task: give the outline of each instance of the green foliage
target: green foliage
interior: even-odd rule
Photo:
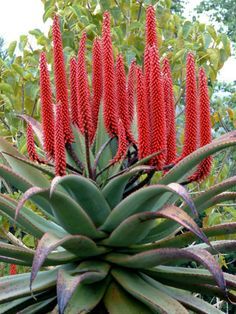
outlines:
[[[236,2],[233,0],[217,0],[213,1],[209,0],[202,0],[198,6],[197,7],[197,12],[199,13],[203,13],[209,15],[211,20],[221,25],[221,31],[222,29],[227,31],[227,34],[233,42],[236,42],[236,26],[235,22],[236,6]]]

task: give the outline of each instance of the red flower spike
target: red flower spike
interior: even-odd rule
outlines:
[[[199,73],[199,93],[200,115],[200,145],[201,147],[211,143],[212,137],[211,131],[210,108],[210,102],[208,90],[207,79],[205,72],[203,68],[200,68]],[[210,156],[206,158],[199,164],[199,165],[196,171],[190,178],[191,181],[198,181],[198,182],[202,181],[210,174],[212,163],[212,157]]]
[[[151,153],[156,153],[154,152],[163,151],[159,155],[152,160],[153,164],[157,166],[158,169],[162,169],[165,163],[166,153],[166,130],[165,107],[164,96],[163,83],[158,52],[154,45],[150,50],[151,60],[150,83],[150,98],[151,120],[152,140],[151,149]]]
[[[43,160],[39,157],[35,147],[34,139],[34,135],[32,127],[30,124],[27,124],[27,131],[26,135],[27,139],[27,149],[28,155],[30,159],[30,160],[40,162],[38,163],[43,163]]]
[[[198,106],[197,91],[197,87],[195,67],[195,62],[193,54],[189,53],[187,56],[186,75],[186,100],[185,119],[185,123],[184,144],[182,154],[179,159],[182,159],[190,154],[197,149],[198,143]]]
[[[124,62],[123,58],[121,54],[119,54],[117,58],[116,65],[116,97],[118,106],[119,118],[121,119],[126,132],[127,140],[130,142],[134,142],[133,136],[132,136],[130,128],[131,124],[130,123],[128,105],[128,97],[126,87],[126,78]]]
[[[40,58],[40,89],[41,107],[42,127],[44,143],[44,149],[47,155],[47,159],[54,158],[54,116],[52,98],[52,92],[50,82],[50,76],[48,70],[47,64],[46,55],[43,51]]]
[[[148,110],[150,113],[150,72],[151,66],[150,51],[150,47],[146,47],[144,53],[144,69],[145,87],[145,91],[147,100],[147,104]],[[149,113],[149,121],[150,127],[151,125],[151,116]]]
[[[127,153],[128,145],[126,136],[126,132],[122,121],[123,120],[119,119],[118,126],[118,147],[116,155],[114,157],[110,162],[112,164],[114,164],[120,161],[125,158],[125,157]]]
[[[94,134],[94,127],[92,119],[90,101],[90,95],[88,83],[88,79],[86,69],[85,53],[87,36],[85,32],[84,32],[80,41],[80,45],[78,53],[78,68],[77,75],[78,73],[77,79],[78,89],[79,111],[79,117],[81,117],[82,126],[83,130],[83,133],[87,133],[89,138],[89,142],[92,143],[93,138]]]
[[[59,22],[59,18],[55,15],[53,22],[52,32],[53,38],[53,45],[54,67],[55,84],[56,92],[56,101],[57,103],[61,102],[62,106],[63,122],[64,137],[65,143],[73,143],[73,136],[72,131],[70,125],[69,104],[68,97],[67,82],[65,66],[64,61],[63,47],[61,34]]]
[[[129,70],[128,77],[127,89],[128,97],[128,103],[129,121],[130,125],[129,126],[130,130],[133,121],[134,115],[134,110],[135,94],[136,76],[136,62],[134,59],[131,63]]]
[[[10,264],[9,271],[9,275],[16,275],[17,273],[17,266],[14,264]]]
[[[80,118],[79,120],[78,103],[78,94],[77,87],[78,89],[77,82],[77,62],[75,57],[74,57],[70,59],[70,97],[71,115],[71,119],[73,124],[76,125],[80,130],[82,127],[82,123]]]
[[[96,38],[93,43],[92,56],[92,87],[93,91],[92,104],[92,115],[94,126],[94,135],[95,135],[97,128],[98,119],[101,101],[102,97],[103,90],[102,79],[103,81],[102,66],[102,61],[101,40],[97,38]]]
[[[150,142],[151,136],[150,132],[149,117],[147,102],[145,87],[145,81],[140,67],[137,67],[137,73],[136,71],[137,79],[137,115],[138,137],[138,154],[139,160],[144,158],[150,155]]]
[[[175,103],[174,98],[173,85],[170,66],[169,61],[166,57],[163,61],[163,65],[164,85],[164,97],[166,112],[167,144],[167,148],[166,165],[168,165],[174,162],[176,158],[176,135],[175,114]]]
[[[54,141],[55,145],[54,149],[55,153],[55,172],[56,176],[64,176],[66,173],[66,161],[65,146],[64,142],[63,125],[63,115],[62,104],[60,103],[56,105],[56,111],[55,132],[55,139]]]
[[[155,10],[153,6],[149,6],[147,9],[146,14],[146,30],[145,28],[146,34],[146,47],[155,45],[156,47],[157,45],[157,38],[156,27],[156,23]]]
[[[110,16],[108,12],[105,12],[103,16],[102,37],[103,64],[103,76],[104,80],[103,84],[104,88],[103,101],[104,109],[103,107],[104,117],[104,124],[107,131],[110,136],[118,135],[118,124],[117,126],[118,118],[118,112],[117,105],[115,97],[115,82],[114,61],[111,38],[110,25]]]

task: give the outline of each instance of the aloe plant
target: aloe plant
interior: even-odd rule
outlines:
[[[54,18],[53,35],[55,99],[52,92],[45,54],[40,55],[40,81],[42,116],[42,124],[27,115],[20,116],[27,122],[27,146],[29,159],[22,155],[2,137],[0,144],[0,149],[7,165],[0,165],[0,175],[9,185],[13,186],[23,194],[19,202],[4,194],[0,195],[0,212],[14,224],[37,239],[37,246],[34,250],[16,243],[0,242],[0,260],[13,265],[32,266],[32,272],[0,278],[0,313],[130,313],[224,313],[217,308],[198,297],[194,293],[216,297],[235,303],[236,277],[222,271],[214,255],[225,254],[235,250],[236,244],[235,240],[210,241],[209,237],[236,233],[236,223],[224,224],[205,229],[200,228],[195,220],[209,207],[223,201],[235,199],[235,192],[225,192],[235,185],[236,177],[229,178],[192,198],[187,186],[191,182],[203,180],[211,172],[212,154],[236,145],[236,133],[232,132],[211,142],[210,129],[210,112],[206,78],[203,68],[199,72],[199,83],[197,88],[194,56],[190,53],[187,60],[186,95],[186,119],[184,147],[181,156],[176,155],[175,112],[173,91],[170,67],[166,58],[161,69],[157,44],[154,8],[149,7],[147,13],[144,71],[132,61],[127,83],[123,57],[118,55],[115,68],[111,41],[109,12],[104,14],[102,39],[96,39],[93,48],[92,77],[92,96],[89,87],[85,61],[86,33],[82,35],[77,59],[73,58],[70,64],[70,95],[69,99],[58,16]],[[44,215],[40,215],[25,205],[29,198]],[[186,268],[186,261],[194,261],[204,268]],[[153,184],[153,177],[160,173],[158,182]]]

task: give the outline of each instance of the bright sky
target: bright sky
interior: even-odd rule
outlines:
[[[18,39],[20,35],[25,34],[31,29],[38,28],[44,32],[46,32],[48,28],[48,24],[44,24],[42,19],[43,11],[43,6],[41,0],[0,0],[1,9],[0,12],[0,34],[5,40],[7,44],[14,40]],[[231,81],[236,80],[236,59],[232,57],[226,62],[218,78],[218,79],[222,80]],[[186,16],[190,15],[191,17],[191,12],[196,5],[201,1],[199,0],[188,0],[186,5],[185,12]],[[202,22],[207,22],[208,19],[206,15],[202,17]]]

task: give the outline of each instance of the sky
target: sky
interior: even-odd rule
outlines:
[[[48,28],[48,23],[44,24],[42,19],[43,13],[43,5],[41,0],[0,0],[1,9],[0,12],[0,36],[4,38],[7,44],[14,40],[18,39],[20,35],[29,33],[27,32],[33,29],[38,28],[44,32],[47,32]],[[236,79],[236,58],[230,57],[228,61],[225,64],[218,77],[219,80],[224,80],[230,82]],[[185,9],[185,15],[188,16],[192,15],[193,8],[201,1],[199,0],[188,0]],[[208,22],[208,18],[206,15],[201,18],[201,22]]]

